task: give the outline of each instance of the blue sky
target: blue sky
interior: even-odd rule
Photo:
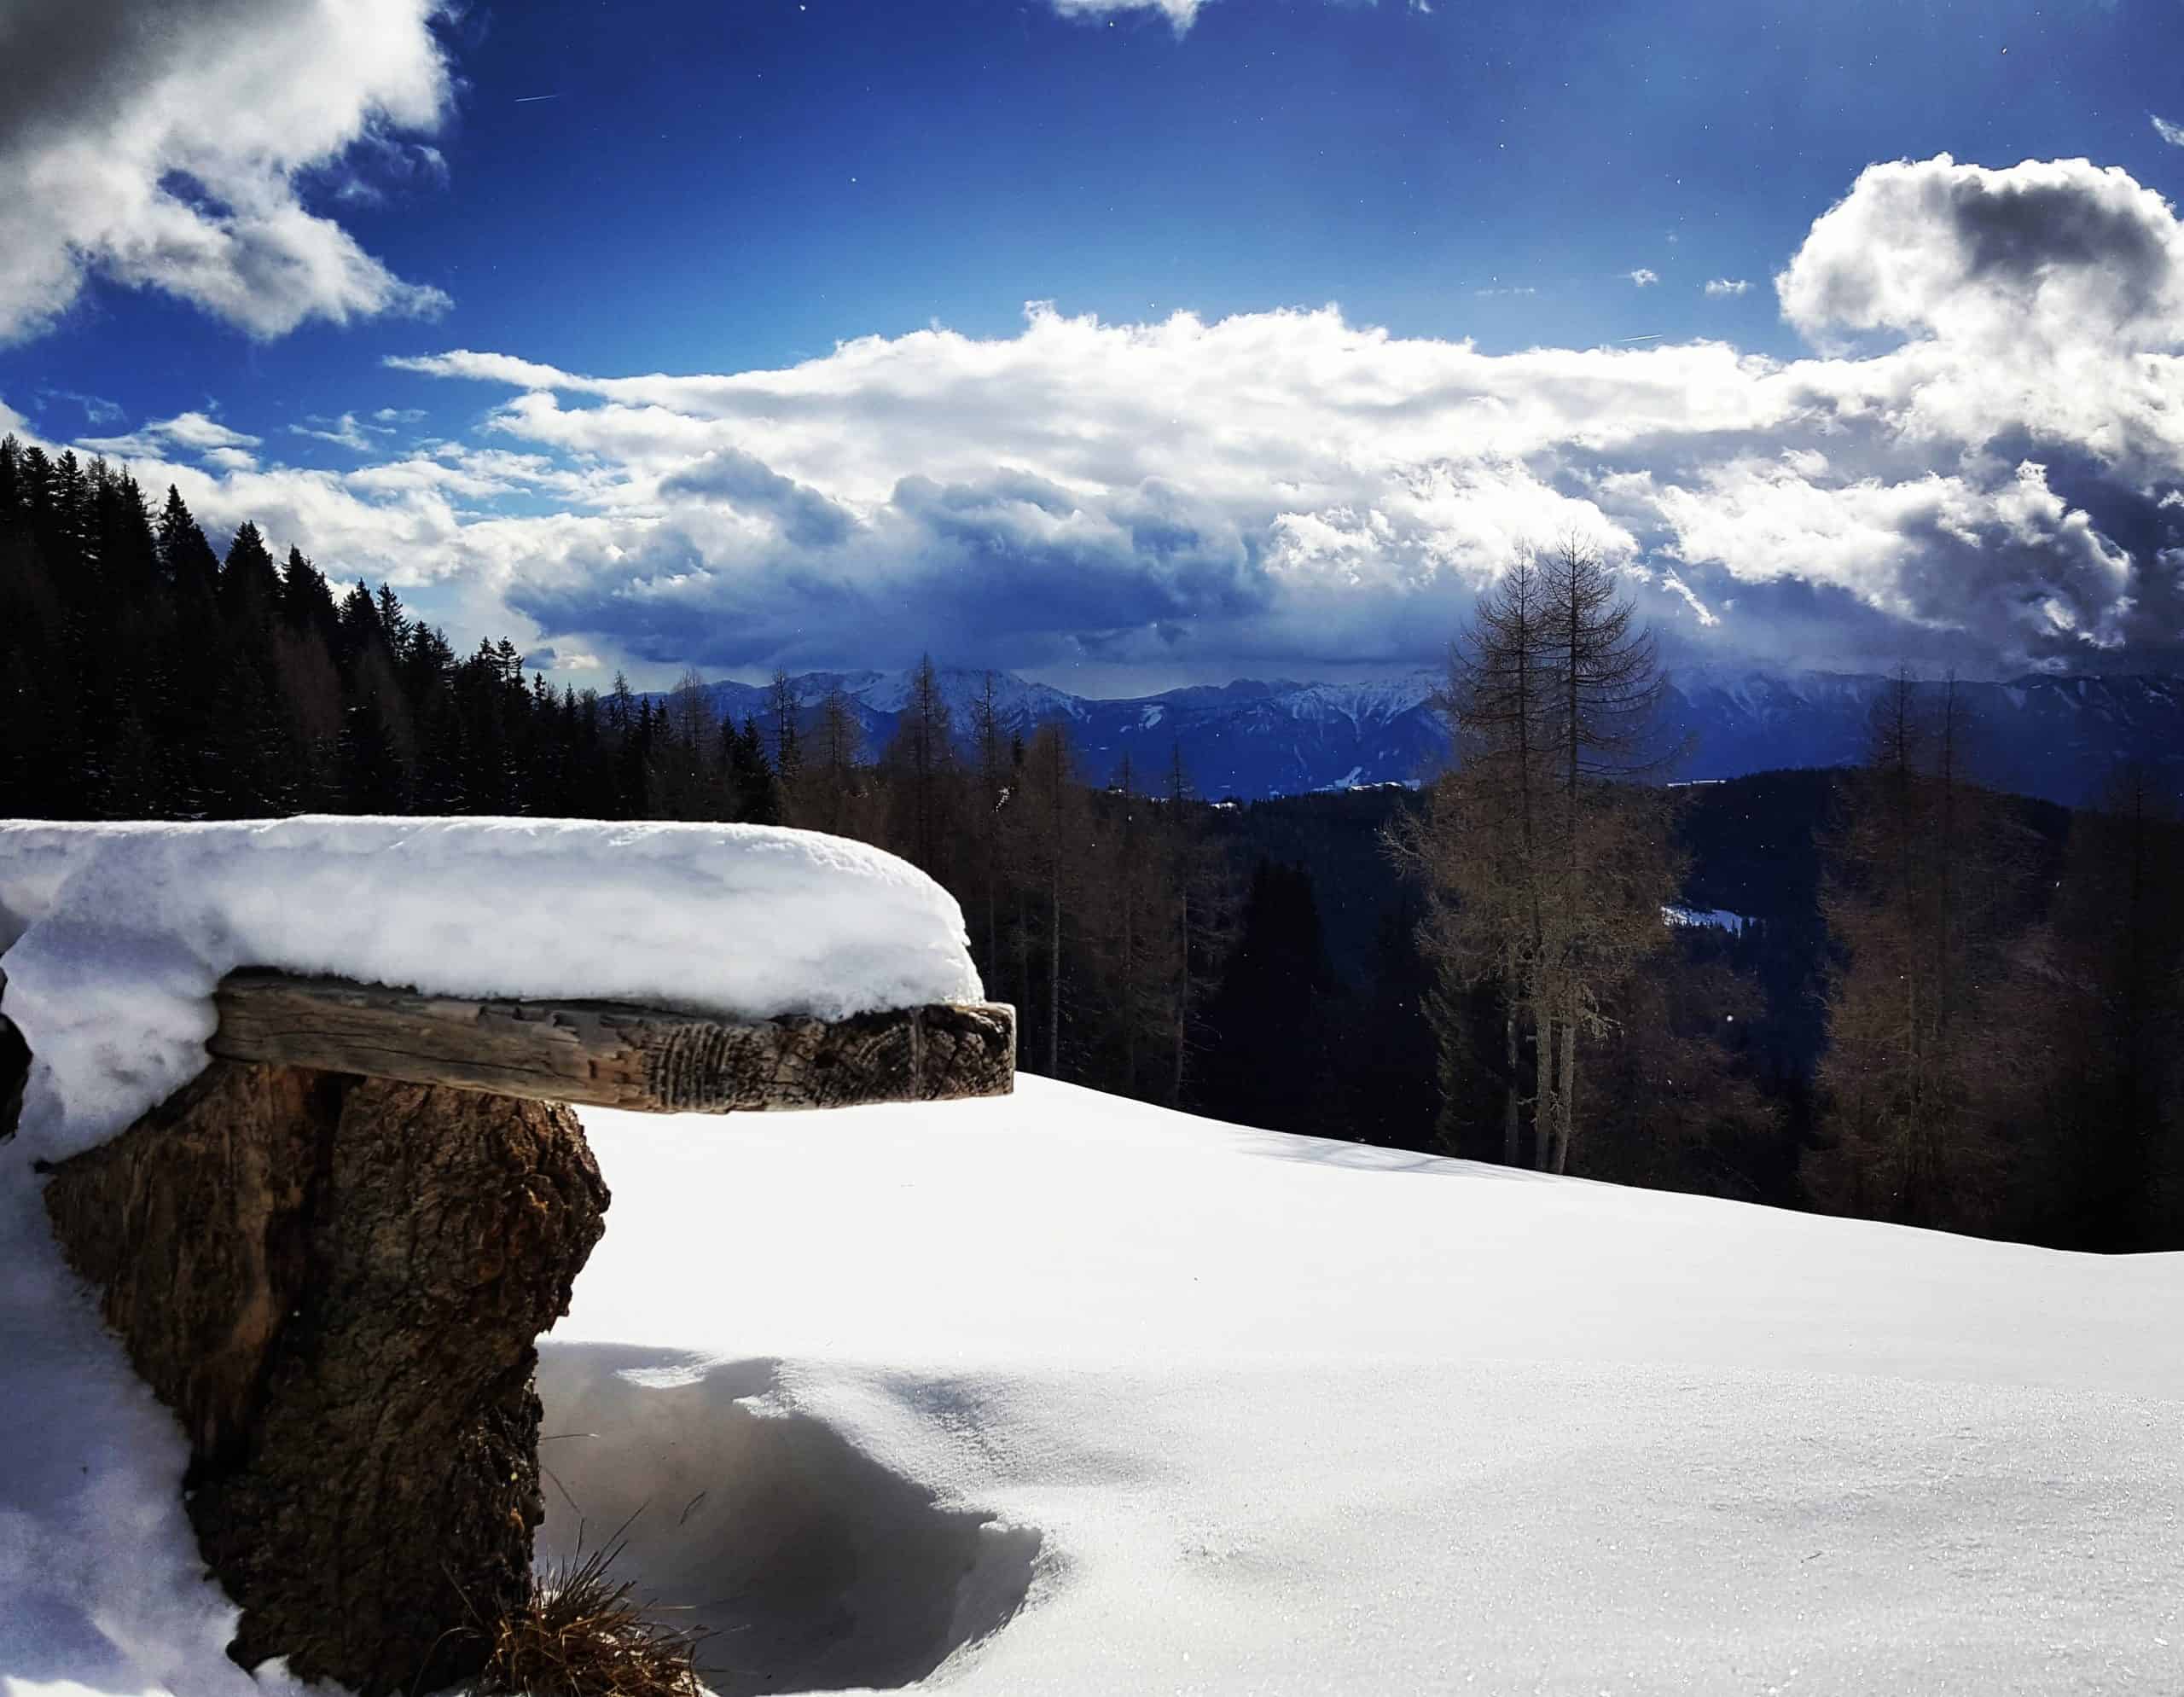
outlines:
[[[174,480],[214,526],[253,517],[340,575],[389,577],[462,638],[509,631],[572,678],[898,662],[916,648],[1091,689],[1429,665],[1470,596],[1525,542],[1579,528],[1615,555],[1681,656],[1729,662],[2142,669],[2176,660],[2179,566],[2163,503],[2184,470],[2173,426],[2184,243],[2164,199],[2184,184],[2180,12],[2165,0],[2054,5],[1345,4],[1328,0],[504,6],[187,0],[149,41],[138,8],[27,0],[1,24],[0,311],[0,423]]]

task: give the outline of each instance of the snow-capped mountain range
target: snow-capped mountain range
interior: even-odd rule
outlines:
[[[1438,675],[1423,671],[1393,678],[1345,683],[1246,680],[1118,700],[1083,697],[1006,673],[993,674],[1002,720],[1014,732],[1055,721],[1066,724],[1086,778],[1107,782],[1127,752],[1141,788],[1158,788],[1177,748],[1194,792],[1210,797],[1257,798],[1414,781],[1432,773],[1446,755],[1447,735],[1430,704]],[[2117,758],[2139,758],[2162,771],[2166,788],[2184,788],[2184,678],[2034,676],[2003,682],[1959,683],[1973,711],[1972,769],[1994,787],[2072,805],[2093,799]],[[1891,680],[1878,675],[1692,668],[1674,672],[1661,725],[1665,741],[1692,740],[1675,776],[1701,782],[1777,768],[1838,765],[1858,758],[1873,704]],[[909,671],[807,672],[791,680],[807,715],[835,684],[849,697],[871,751],[885,746],[909,697]],[[708,685],[715,712],[770,724],[765,687],[725,681]],[[939,673],[957,732],[966,734],[987,673],[961,668]]]

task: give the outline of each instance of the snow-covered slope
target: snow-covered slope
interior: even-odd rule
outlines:
[[[2184,1678],[2184,1256],[2098,1259],[1521,1173],[1223,1126],[1026,1078],[1014,1100],[729,1119],[585,1115],[614,1198],[607,1234],[542,1357],[549,1555],[631,1522],[628,1573],[659,1601],[720,1630],[706,1657],[722,1694],[923,1683],[961,1693],[1832,1693],[2171,1692]],[[10,1429],[0,1475],[0,1690],[263,1697],[292,1689],[272,1667],[253,1682],[220,1653],[233,1618],[194,1560],[177,1491],[184,1445],[57,1269],[26,1183],[0,1185],[0,1343]]]
[[[724,1691],[912,1678],[960,1692],[2172,1692],[2184,1675],[2184,1257],[2097,1259],[1241,1130],[1025,1078],[1015,1099],[729,1124],[586,1115],[614,1200],[607,1235],[546,1351],[542,1380],[555,1479],[549,1543],[637,1517],[631,1548],[642,1582],[725,1631],[711,1653]]]

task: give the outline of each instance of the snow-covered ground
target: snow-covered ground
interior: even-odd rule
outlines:
[[[614,1199],[607,1234],[543,1357],[549,1551],[607,1534],[633,1513],[631,1570],[646,1589],[723,1630],[706,1653],[723,1693],[898,1682],[973,1693],[2176,1691],[2184,1670],[2184,1256],[2101,1260],[1242,1130],[1025,1078],[1012,1100],[735,1119],[586,1113]],[[266,1696],[278,1672],[250,1682],[220,1655],[229,1617],[195,1572],[175,1490],[183,1444],[31,1239],[29,1212],[7,1222],[0,1316],[9,1436],[0,1478],[0,1689]]]
[[[720,1633],[707,1654],[722,1694],[926,1682],[966,1693],[2184,1691],[2184,1255],[2100,1260],[1241,1130],[1025,1078],[1011,1100],[729,1119],[585,1115],[614,1198],[607,1235],[542,1359],[549,1554],[629,1522],[633,1578]],[[236,963],[342,971],[460,992],[646,995],[753,1014],[976,995],[955,904],[906,866],[850,844],[735,828],[351,821],[136,830],[0,827],[0,964],[37,1055],[22,1133],[0,1155],[0,1696],[270,1697],[288,1682],[225,1660],[233,1612],[201,1574],[178,1496],[185,1447],[60,1264],[39,1209],[32,1160],[102,1135],[200,1066],[211,985]]]
[[[1026,1078],[1012,1100],[724,1123],[589,1113],[585,1119],[615,1197],[607,1234],[545,1351],[550,1544],[637,1516],[631,1548],[643,1584],[726,1630],[709,1653],[729,1690],[929,1676],[933,1687],[970,1692],[2167,1692],[2184,1684],[2184,1256],[2098,1259],[1237,1130]]]

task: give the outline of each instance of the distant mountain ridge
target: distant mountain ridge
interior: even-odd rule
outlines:
[[[1446,758],[1447,733],[1429,704],[1440,675],[1425,671],[1351,683],[1244,680],[1124,699],[1087,698],[1002,672],[993,673],[1002,722],[1014,732],[1066,723],[1088,781],[1109,782],[1127,751],[1141,788],[1157,788],[1177,747],[1194,791],[1207,797],[1252,799],[1421,780]],[[2109,768],[2120,758],[2140,758],[2158,769],[2171,792],[2184,791],[2184,678],[2036,676],[2002,682],[1959,683],[1974,713],[1973,770],[1993,787],[2075,805],[2096,798]],[[1693,749],[1673,776],[1701,782],[1777,768],[1844,765],[1860,757],[1873,705],[1891,682],[1881,675],[1694,667],[1673,672],[1661,728],[1670,738],[1692,737]],[[886,746],[909,694],[909,671],[806,672],[790,680],[804,718],[837,685],[849,699],[871,752]],[[706,687],[714,712],[771,725],[767,688],[724,680]],[[960,735],[988,674],[972,669],[942,669],[939,680]]]

